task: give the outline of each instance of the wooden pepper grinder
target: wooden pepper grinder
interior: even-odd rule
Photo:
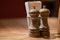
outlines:
[[[30,25],[28,31],[29,29],[29,36],[34,37],[39,37],[40,36],[39,33],[40,35],[39,30],[39,25],[38,21],[39,23],[38,19],[39,21],[39,16],[40,12],[35,9],[37,8],[33,7],[33,9],[31,9],[29,13],[30,17]]]
[[[44,7],[40,10],[41,18],[41,24],[39,28],[40,28],[40,36],[44,38],[49,38],[50,36],[49,28],[48,24],[48,20],[47,20],[50,13],[49,9],[45,8],[47,6],[42,6]]]

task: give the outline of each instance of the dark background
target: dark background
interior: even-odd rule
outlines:
[[[0,5],[1,3],[0,7],[0,11],[1,9],[0,14],[0,19],[3,18],[15,18],[26,17],[25,10],[25,5],[24,4],[25,0],[0,0]]]
[[[25,1],[30,1],[30,0],[0,0],[0,19],[4,19],[4,18],[21,18],[21,17],[26,17],[26,12],[25,12],[25,3],[24,3]],[[46,4],[48,9],[49,8],[50,9],[51,8],[51,11],[52,11],[52,9],[55,10],[55,9],[53,9],[56,5],[55,6],[53,5],[54,4],[56,3],[57,4],[58,2],[55,1],[55,2],[49,3],[48,1],[47,3],[49,3],[49,4]],[[52,13],[50,14],[51,17],[57,17],[58,16],[58,13],[57,13],[54,11],[53,14]],[[52,3],[54,3],[52,4]],[[59,6],[57,5],[57,6]],[[50,6],[52,6],[50,7]],[[44,2],[43,2],[44,3]],[[58,9],[58,8],[57,8]],[[57,10],[58,11],[58,10]],[[55,12],[55,13],[54,13]]]

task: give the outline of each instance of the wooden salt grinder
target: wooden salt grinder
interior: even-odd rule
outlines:
[[[35,6],[34,8],[30,10],[29,14],[30,16],[31,24],[29,30],[29,36],[34,37],[39,37],[40,36],[39,33],[39,22],[38,24],[39,16],[40,12],[35,9]]]

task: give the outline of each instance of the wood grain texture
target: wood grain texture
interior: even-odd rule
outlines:
[[[49,18],[48,21],[50,29],[51,35],[50,39],[38,38],[33,38],[28,36],[28,32],[27,25],[26,18],[23,18],[19,19],[8,19],[0,20],[0,24],[1,22],[0,27],[0,40],[60,40],[60,37],[59,39],[57,33],[58,29],[57,24],[58,24],[57,20],[59,19],[55,18]]]

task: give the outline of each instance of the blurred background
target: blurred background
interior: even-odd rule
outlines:
[[[0,11],[1,9],[0,14],[0,19],[7,18],[17,18],[26,17],[25,4],[24,2],[29,1],[35,1],[33,0],[0,0],[0,5],[1,3],[0,7]],[[41,5],[46,5],[46,8],[50,9],[51,12],[49,16],[52,17],[58,17],[58,12],[60,1],[60,0],[40,0],[38,1],[42,1],[43,4]]]

